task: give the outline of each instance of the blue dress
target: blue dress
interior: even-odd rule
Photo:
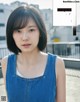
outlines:
[[[14,54],[9,55],[8,58],[7,68],[6,75],[6,90],[8,98],[8,102],[56,102],[56,79],[55,66],[56,56],[52,54],[48,53],[48,57],[47,62],[44,73],[43,75],[38,77],[32,78],[27,78],[21,77],[16,74],[16,55]]]

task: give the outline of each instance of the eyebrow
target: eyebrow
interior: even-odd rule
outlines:
[[[28,27],[28,28],[37,27],[36,25],[31,25],[29,26]]]

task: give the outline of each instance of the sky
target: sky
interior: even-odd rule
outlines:
[[[29,4],[38,4],[40,9],[51,8],[52,10],[52,4],[53,0],[0,0],[0,3],[7,4],[5,3],[9,4],[15,1],[26,2]]]

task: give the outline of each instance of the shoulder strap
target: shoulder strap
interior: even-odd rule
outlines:
[[[15,75],[15,68],[14,70],[15,66],[14,68],[15,64],[15,56],[16,55],[12,54],[8,56],[7,67],[6,74],[7,76],[5,77],[9,76],[10,78],[14,73]]]
[[[55,70],[56,66],[56,55],[49,53],[48,54],[48,60],[47,64],[46,73],[47,75],[47,73],[51,75],[48,75],[54,77],[55,73],[56,74]]]

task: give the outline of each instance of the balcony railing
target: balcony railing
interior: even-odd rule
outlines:
[[[50,52],[60,56],[64,58],[69,58],[70,60],[70,58],[75,60],[76,59],[80,60],[80,42],[61,42],[57,43],[48,43],[46,49],[47,52]]]
[[[80,69],[80,42],[68,42],[70,43],[66,42],[61,42],[59,43],[48,43],[46,48],[45,51],[48,52],[58,55],[63,58],[63,59],[65,63],[65,67],[68,68],[73,68]],[[11,51],[10,53],[6,46],[2,46],[2,48],[0,45],[0,60],[5,56],[11,53]],[[0,64],[0,68],[1,70],[1,66]]]
[[[2,48],[0,45],[0,59],[1,59],[5,56],[11,53],[7,48],[6,46],[2,46]]]

